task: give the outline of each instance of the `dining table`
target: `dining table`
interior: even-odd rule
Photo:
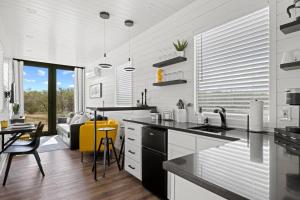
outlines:
[[[1,128],[0,126],[1,144],[1,148],[0,155],[9,147],[24,134],[27,133],[31,133],[35,131],[36,130],[36,126],[21,127],[17,128],[9,126],[10,127],[5,128]],[[5,137],[5,135],[9,135],[11,136],[6,142],[4,141]]]

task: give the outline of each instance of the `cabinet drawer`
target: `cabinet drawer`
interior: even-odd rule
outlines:
[[[127,156],[125,156],[125,169],[126,171],[140,180],[141,180],[141,164],[135,161]]]
[[[136,135],[138,134],[132,133],[127,133],[129,132],[125,133],[125,145],[130,144],[138,146],[141,146],[141,138]]]
[[[216,147],[224,144],[229,142],[231,141],[219,139],[209,137],[201,136],[197,136],[197,151],[199,151],[207,149],[214,147]]]
[[[132,145],[131,143],[127,142],[125,146],[125,155],[130,158],[140,163],[141,161],[141,148],[140,146]]]
[[[125,126],[125,140],[126,140],[139,146],[141,145],[141,139],[142,129],[142,125],[131,123],[126,123]]]
[[[176,190],[174,190],[174,196],[176,200],[199,200],[199,198],[200,196],[201,198],[200,199],[211,200],[225,200],[224,198],[199,186],[178,176],[175,176],[175,186]]]
[[[168,133],[168,142],[169,144],[173,144],[187,149],[193,150],[197,149],[195,148],[196,144],[196,136],[192,134],[173,130],[169,130]]]

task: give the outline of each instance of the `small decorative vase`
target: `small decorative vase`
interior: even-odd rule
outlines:
[[[185,51],[177,51],[177,56],[180,57],[185,57]]]
[[[157,77],[157,82],[161,82],[163,79],[163,71],[160,67],[157,71],[157,75],[156,73]]]

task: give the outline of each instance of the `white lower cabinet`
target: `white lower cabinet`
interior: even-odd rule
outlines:
[[[174,188],[174,200],[224,200],[226,199],[222,197],[199,186],[178,176],[174,175],[174,183],[175,181]]]
[[[126,171],[140,180],[142,180],[142,165],[141,161],[142,161],[141,157],[142,155],[141,151],[142,125],[134,123],[126,122],[125,125],[125,165],[124,167]]]
[[[214,147],[220,146],[226,143],[230,142],[231,141],[220,139],[215,138],[211,137],[201,136],[197,136],[196,143],[196,147],[197,151],[199,151],[207,149]]]
[[[180,157],[191,154],[195,153],[199,151],[213,147],[216,147],[224,144],[231,141],[219,139],[211,137],[203,136],[190,133],[172,130],[168,130],[168,160],[174,159]],[[176,191],[179,188],[176,188],[175,175],[171,173],[168,173],[168,199],[173,200],[178,200],[177,196],[175,199]],[[202,199],[198,197],[193,199]],[[190,198],[185,198],[188,199]]]

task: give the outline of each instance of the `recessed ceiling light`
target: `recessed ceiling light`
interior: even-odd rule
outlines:
[[[38,12],[36,10],[31,8],[28,8],[26,9],[28,13],[32,14],[36,14]]]
[[[30,34],[26,34],[25,37],[31,39],[35,38],[34,37],[34,36]]]

